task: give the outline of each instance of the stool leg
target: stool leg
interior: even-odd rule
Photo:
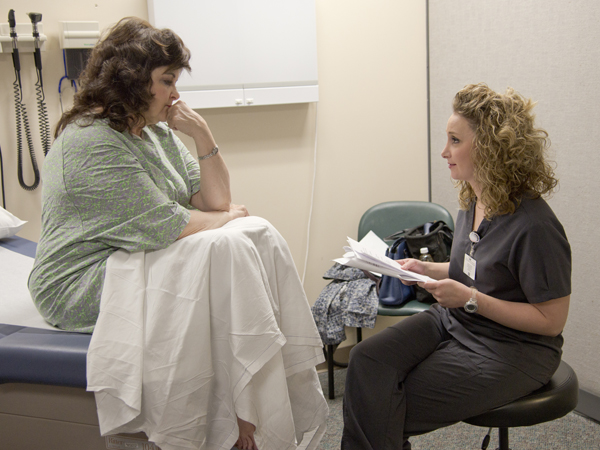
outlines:
[[[509,445],[509,432],[508,428],[504,427],[500,428],[499,429],[499,444],[500,446],[498,450],[510,450]]]
[[[358,327],[356,330],[357,338],[357,343],[361,342],[362,340],[362,328]]]
[[[333,360],[334,346],[330,344],[327,347],[327,354],[328,376],[328,381],[329,399],[335,399],[334,386],[334,358]]]

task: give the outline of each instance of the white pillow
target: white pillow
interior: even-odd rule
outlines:
[[[18,233],[21,229],[27,222],[21,220],[6,210],[0,207],[0,239],[13,236]]]

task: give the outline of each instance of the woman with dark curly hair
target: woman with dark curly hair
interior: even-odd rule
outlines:
[[[181,101],[175,85],[183,69],[189,70],[190,53],[178,36],[170,30],[157,30],[138,18],[122,19],[93,49],[80,80],[81,88],[74,99],[74,107],[61,116],[56,129],[56,139],[44,165],[42,233],[30,282],[30,289],[39,310],[49,323],[65,330],[91,332],[96,324],[106,261],[111,253],[120,248],[133,252],[160,249],[194,232],[216,228],[235,218],[249,215],[244,206],[232,205],[228,171],[209,128],[203,118]],[[170,129],[178,130],[194,138],[199,164]]]
[[[232,204],[228,170],[206,121],[180,99],[176,84],[183,70],[190,70],[190,52],[173,30],[157,29],[139,18],[125,18],[109,30],[91,52],[72,108],[62,116],[43,169],[42,232],[28,286],[35,304],[47,322],[63,330],[93,333],[87,357],[88,390],[96,392],[101,434],[143,431],[164,450],[212,448],[269,449],[294,448],[300,442],[309,449],[316,448],[323,433],[327,411],[314,366],[323,360],[321,342],[286,242],[267,220],[249,216],[245,206]],[[194,139],[198,158],[191,155],[172,130],[178,130]]]
[[[442,154],[458,187],[460,204],[450,262],[435,263],[409,259],[399,261],[402,267],[438,280],[419,284],[431,293],[438,302],[427,311],[408,318],[357,345],[351,352],[344,402],[345,426],[342,441],[342,449],[410,449],[409,437],[444,427],[520,398],[547,383],[559,365],[563,340],[561,333],[567,319],[571,289],[571,252],[564,229],[542,196],[553,191],[557,184],[552,168],[546,159],[547,133],[534,125],[533,104],[509,88],[504,94],[496,93],[484,84],[467,85],[456,94],[447,128],[447,143]]]

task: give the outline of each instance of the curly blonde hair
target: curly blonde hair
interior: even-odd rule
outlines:
[[[535,127],[532,111],[535,104],[529,99],[524,98],[509,87],[504,94],[497,93],[483,83],[466,86],[456,94],[453,103],[454,112],[467,119],[475,134],[471,156],[474,166],[474,180],[481,188],[481,200],[486,207],[485,216],[488,220],[497,215],[513,213],[524,195],[529,195],[535,198],[552,193],[557,186],[558,182],[554,175],[553,166],[545,159],[550,142],[546,131]],[[469,182],[459,181],[455,184],[460,188],[459,202],[461,209],[467,209],[478,199]]]

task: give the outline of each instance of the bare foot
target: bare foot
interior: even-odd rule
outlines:
[[[257,428],[251,423],[243,420],[238,417],[237,416],[237,420],[239,429],[239,437],[236,443],[236,447],[240,450],[259,450],[254,440],[254,432]]]

